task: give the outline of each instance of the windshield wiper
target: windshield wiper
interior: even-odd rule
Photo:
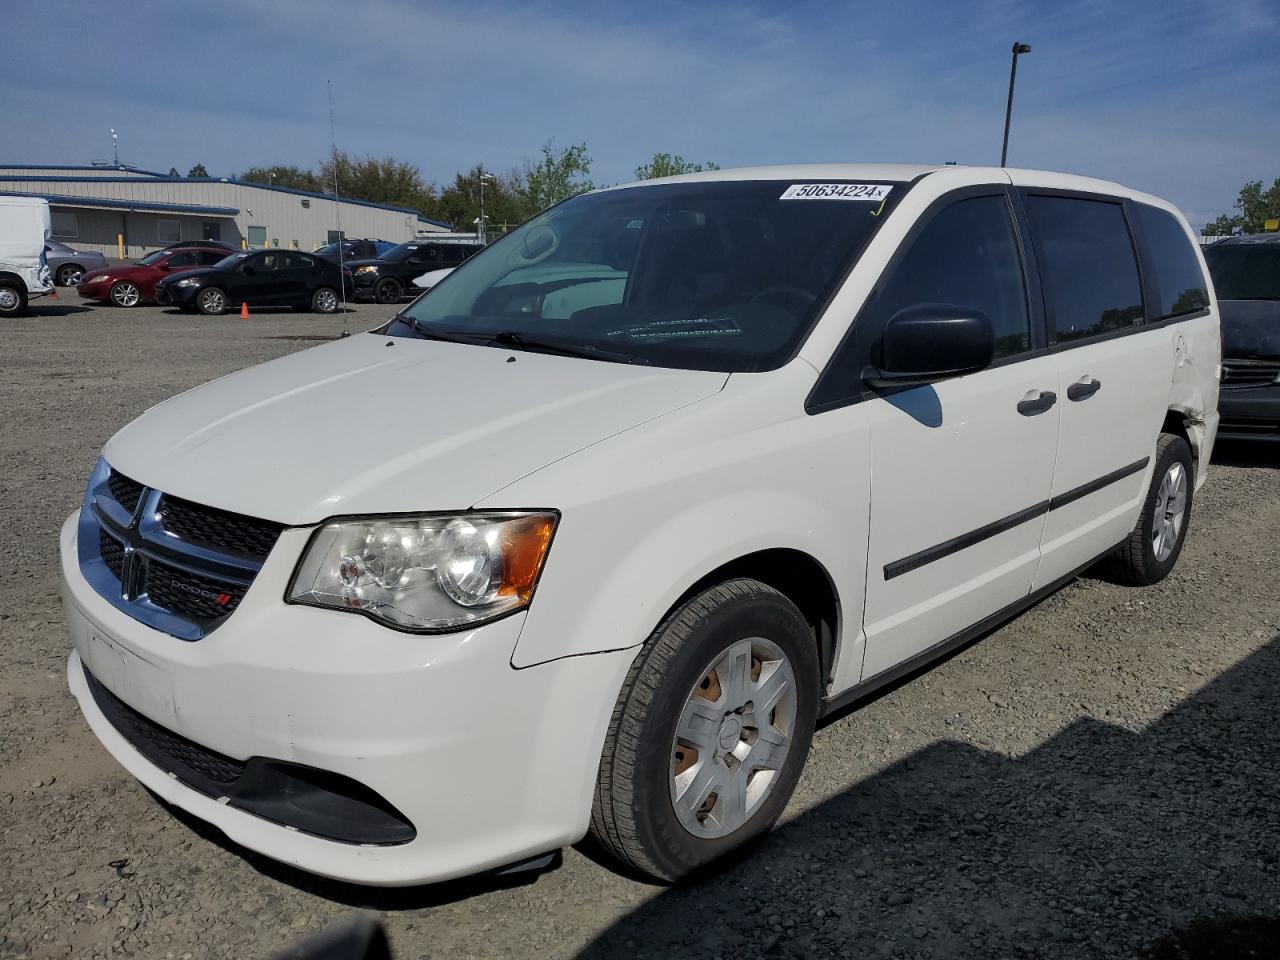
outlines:
[[[397,312],[392,319],[392,322],[399,322],[411,328],[421,338],[457,343],[466,341],[458,337],[429,326],[403,312]]]
[[[573,345],[530,338],[516,331],[503,330],[492,333],[470,333],[460,334],[481,342],[510,347],[527,352],[540,352],[566,356],[626,363],[648,363],[644,359],[625,353],[605,350],[585,344]]]

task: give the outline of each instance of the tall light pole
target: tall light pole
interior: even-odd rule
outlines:
[[[1031,47],[1028,43],[1015,42],[1012,46],[1012,58],[1005,123],[1000,166],[1004,167],[1006,163],[1010,125],[1017,65],[1019,55],[1031,52]]]
[[[486,173],[481,170],[479,177],[480,198],[479,239],[483,244],[486,240],[486,222],[484,210],[484,193],[486,181],[493,181],[496,179],[491,175]]]

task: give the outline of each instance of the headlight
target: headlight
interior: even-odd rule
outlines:
[[[355,274],[378,273],[378,267],[374,265],[364,265],[356,268]]]
[[[110,275],[103,275],[89,278],[82,278],[82,283],[88,284],[108,282],[110,279]]]
[[[192,287],[199,284],[199,278],[187,278],[176,281],[172,286],[181,287]]]
[[[528,606],[557,524],[557,514],[546,512],[505,512],[446,516],[372,518],[333,522],[318,529],[311,539],[289,589],[287,601],[360,613],[398,628],[426,632],[454,629],[481,623]]]

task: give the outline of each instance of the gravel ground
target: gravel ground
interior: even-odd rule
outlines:
[[[147,794],[97,745],[64,686],[67,641],[57,594],[56,535],[107,436],[146,407],[182,389],[337,334],[344,320],[286,313],[209,320],[153,309],[87,308],[65,291],[59,304],[39,304],[36,316],[4,324],[0,368],[0,511],[6,576],[0,579],[0,957],[261,958],[359,909],[383,916],[399,957],[754,957],[758,956],[1023,957],[1179,956],[1178,933],[1197,920],[1280,914],[1280,729],[1273,721],[1280,684],[1280,600],[1274,566],[1280,547],[1280,450],[1224,448],[1195,510],[1189,543],[1173,576],[1155,588],[1136,590],[1083,578],[956,657],[822,728],[784,824],[751,857],[694,886],[671,890],[636,881],[601,864],[587,845],[566,852],[561,868],[529,880],[476,880],[401,891],[368,890],[315,879],[246,852]],[[392,308],[361,306],[351,318],[353,330],[372,326]]]

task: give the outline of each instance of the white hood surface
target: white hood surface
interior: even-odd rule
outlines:
[[[473,345],[360,334],[226,376],[157,405],[120,431],[104,447],[104,457],[116,469],[139,482],[195,502],[287,524],[310,524],[335,515],[465,509],[514,481],[598,441],[718,392],[728,378],[726,373],[659,369]],[[513,504],[509,507],[556,507],[552,504]]]

